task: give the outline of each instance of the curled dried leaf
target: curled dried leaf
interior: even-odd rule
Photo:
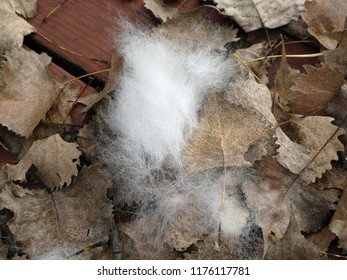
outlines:
[[[52,190],[61,188],[66,185],[70,185],[73,176],[77,176],[78,172],[77,167],[80,163],[79,158],[81,153],[77,148],[77,144],[65,142],[58,134],[56,134],[44,139],[35,141],[33,144],[17,165],[6,165],[7,172],[9,181],[15,181],[26,182],[26,173],[33,164],[37,169],[38,174],[45,185]]]

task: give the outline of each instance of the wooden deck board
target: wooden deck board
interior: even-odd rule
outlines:
[[[97,71],[109,68],[111,57],[115,50],[114,36],[117,31],[117,19],[124,17],[130,20],[136,20],[150,17],[143,7],[143,0],[138,0],[123,2],[116,0],[69,0],[47,19],[43,20],[51,10],[63,1],[61,0],[38,0],[38,7],[36,16],[28,21],[36,28],[36,30],[54,42],[53,44],[37,34],[30,35],[33,40],[68,61],[78,66],[88,73]],[[108,73],[106,72],[95,76],[103,81],[107,81]],[[73,52],[79,53],[86,57],[75,55],[59,47],[60,46]],[[87,59],[86,56],[94,59],[96,60]],[[104,63],[95,60],[106,61]]]

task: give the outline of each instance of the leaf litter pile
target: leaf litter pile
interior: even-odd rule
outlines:
[[[35,15],[36,1],[5,0],[0,5],[0,149],[12,159],[0,159],[0,259],[102,259],[107,258],[148,259],[325,259],[333,256],[345,258],[347,250],[347,196],[343,189],[347,184],[346,139],[347,117],[347,9],[343,0],[288,1],[272,1],[268,7],[258,1],[248,1],[249,5],[237,6],[238,1],[215,1],[214,8],[199,6],[182,12],[182,6],[167,5],[155,0],[145,0],[145,6],[163,22],[152,28],[121,21],[123,31],[116,38],[117,53],[113,56],[109,80],[101,92],[79,99],[79,90],[66,81],[58,81],[49,71],[50,57],[44,53],[38,54],[23,47],[23,36],[36,31],[24,18]],[[75,125],[70,113],[78,100],[93,117],[82,126]],[[293,44],[314,46],[316,51],[303,54],[287,53]],[[241,28],[212,22],[213,14],[219,19],[231,19]],[[268,40],[257,30],[263,26],[271,29]],[[289,34],[299,39],[293,42]]]

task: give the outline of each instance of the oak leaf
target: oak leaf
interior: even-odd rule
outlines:
[[[325,0],[314,0],[310,2],[308,0],[305,4],[305,12],[301,15],[307,24],[309,33],[313,35],[323,46],[329,49],[333,49],[338,45],[338,41],[328,36],[330,33],[343,31],[345,28],[345,23],[347,15],[347,6],[345,0],[323,1]]]
[[[332,168],[331,163],[332,160],[338,160],[337,152],[344,149],[343,144],[339,141],[338,137],[345,133],[344,129],[340,128],[330,123],[335,119],[329,117],[313,116],[308,117],[293,119],[292,126],[296,131],[296,142],[290,140],[288,136],[278,127],[276,131],[277,139],[276,143],[279,145],[277,159],[280,164],[288,169],[295,174],[299,174],[301,179],[308,184],[316,182],[316,178],[321,178],[326,171]]]
[[[57,133],[45,139],[35,141],[28,151],[23,157],[17,165],[6,165],[7,172],[9,181],[15,181],[26,182],[26,173],[33,164],[36,167],[38,174],[45,185],[52,190],[61,188],[66,185],[70,185],[73,176],[77,176],[78,172],[77,167],[80,163],[79,158],[81,153],[77,148],[77,144],[64,141]]]
[[[18,49],[7,53],[5,62],[0,71],[0,124],[6,127],[12,131],[22,136],[29,137],[34,129],[45,116],[48,111],[55,101],[59,93],[59,89],[56,88],[54,79],[49,72],[47,67],[51,60],[45,53],[39,55],[32,51],[28,51],[23,49]]]
[[[107,189],[112,186],[111,181],[99,166],[92,166],[87,168],[82,169],[78,178],[70,187],[58,192],[47,193],[33,196],[28,194],[19,197],[14,195],[9,185],[4,188],[0,194],[0,209],[5,207],[14,212],[14,217],[9,224],[10,229],[14,236],[15,241],[21,244],[23,252],[27,254],[30,259],[46,259],[81,258],[73,255],[81,250],[99,242],[104,242],[108,240],[111,226],[112,214],[112,206],[107,197]]]

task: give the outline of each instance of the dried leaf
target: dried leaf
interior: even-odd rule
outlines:
[[[87,106],[84,108],[83,112],[85,112],[89,110],[92,106],[98,102],[116,88],[116,87],[118,83],[118,77],[122,69],[123,65],[123,58],[119,55],[116,53],[112,55],[111,65],[111,69],[109,74],[109,78],[105,86],[101,92],[86,96],[79,99],[78,98],[78,103],[81,103]]]
[[[245,0],[241,1],[237,0],[213,0],[217,4],[217,8],[221,9],[225,14],[230,16],[247,32],[253,31],[262,27],[262,21],[266,28],[274,28],[285,25],[294,19],[298,19],[299,15],[303,11],[305,0],[278,0],[269,2],[260,0]]]
[[[77,100],[80,94],[80,88],[74,87],[70,85],[65,85],[61,84],[56,86],[60,88],[60,93],[57,99],[53,105],[48,112],[44,121],[45,123],[54,124],[68,124],[72,125],[73,123],[70,115],[71,111]]]
[[[343,150],[344,148],[338,137],[346,132],[341,128],[337,130],[338,127],[332,124],[333,118],[316,116],[310,116],[303,118],[293,119],[292,125],[296,132],[297,139],[295,143],[287,137],[279,127],[276,131],[277,139],[277,144],[280,145],[276,158],[280,164],[288,169],[295,174],[300,174],[300,178],[305,182],[309,184],[316,181],[316,178],[321,178],[324,173],[332,168],[331,163],[332,160],[338,160],[337,152]]]
[[[331,1],[319,0],[314,0],[311,2],[305,2],[305,11],[302,15],[303,18],[308,25],[308,29],[309,33],[313,35],[323,46],[329,49],[333,49],[337,46],[338,42],[334,39],[329,37],[328,34],[330,33],[344,31],[345,23],[347,15],[347,6],[345,0],[335,0]]]
[[[38,174],[45,185],[52,190],[61,188],[65,185],[70,185],[73,176],[77,176],[78,172],[77,167],[80,163],[79,158],[81,153],[77,148],[77,144],[65,142],[57,133],[45,139],[35,141],[28,151],[17,165],[7,165],[6,167],[9,181],[15,181],[26,182],[26,173],[33,164],[37,169]]]
[[[327,259],[321,255],[319,249],[310,242],[304,238],[304,237],[300,232],[300,230],[293,216],[291,216],[289,225],[287,230],[283,238],[279,240],[273,245],[269,249],[265,256],[265,259],[274,260],[306,260]]]
[[[296,220],[300,230],[306,232],[314,232],[320,229],[321,225],[330,215],[329,211],[335,209],[336,205],[333,203],[338,199],[339,192],[335,190],[320,191],[308,187],[299,180],[294,181],[296,176],[291,173],[282,167],[273,159],[266,157],[256,165],[256,174],[253,180],[246,179],[243,183],[242,190],[247,200],[247,204],[254,213],[257,225],[262,228],[265,245],[265,252],[271,242],[271,232],[284,236],[289,223],[292,212]]]
[[[345,188],[343,192],[343,194],[338,204],[338,205],[331,222],[329,226],[331,231],[337,235],[339,239],[339,247],[343,249],[345,251],[347,251],[347,189]]]
[[[47,112],[55,101],[60,91],[55,87],[55,83],[53,78],[49,72],[47,67],[51,60],[45,53],[39,55],[32,51],[28,51],[23,49],[14,50],[6,54],[6,61],[1,70],[0,75],[0,124],[20,135],[26,137],[30,136],[34,129],[42,119],[44,119]]]
[[[21,15],[26,18],[30,18],[34,16],[36,12],[37,6],[37,0],[2,0],[0,4],[0,9],[2,9],[12,13]]]
[[[307,74],[302,74],[294,80],[295,84],[290,90],[296,93],[287,96],[291,112],[303,115],[313,115],[322,114],[322,112],[327,106],[334,96],[340,92],[341,87],[344,83],[344,77],[339,71],[332,69],[328,64],[323,64],[322,68],[316,68],[310,65],[304,65]]]
[[[21,47],[23,43],[23,37],[33,32],[34,32],[34,28],[26,21],[22,18],[13,13],[9,12],[10,11],[3,10],[0,2],[0,55],[6,54],[4,53],[14,48],[17,49]]]
[[[200,240],[196,243],[196,247],[194,251],[190,253],[184,253],[184,259],[189,260],[228,260],[235,259],[235,257],[232,253],[229,246],[228,246],[224,242],[216,251],[216,245],[215,241],[207,240]]]
[[[199,127],[193,133],[186,146],[186,150],[183,154],[183,162],[187,172],[195,172],[202,171],[217,167],[244,166],[249,166],[263,155],[270,153],[273,134],[270,124],[257,111],[248,108],[232,105],[227,101],[223,95],[219,93],[215,93],[210,98],[202,110],[202,116],[200,120]]]
[[[344,31],[330,34],[329,33],[329,37],[333,38],[338,41],[338,47],[332,50],[324,51],[325,61],[328,64],[335,69],[336,69],[340,72],[346,77],[347,75],[347,30]]]
[[[108,188],[112,186],[111,180],[102,170],[99,166],[92,166],[82,170],[76,182],[70,187],[58,192],[37,196],[26,195],[22,197],[17,197],[13,195],[11,190],[8,185],[0,194],[0,209],[6,207],[14,212],[15,216],[11,221],[9,225],[16,242],[20,243],[24,252],[28,255],[30,259],[49,259],[78,258],[72,255],[83,249],[99,242],[107,242],[111,226],[112,212],[112,206],[106,195]]]
[[[6,260],[8,251],[7,247],[5,246],[1,239],[0,240],[0,260]],[[0,234],[1,232],[1,225],[0,227]]]
[[[264,84],[260,84],[256,82],[254,77],[252,76],[247,78],[249,79],[239,77],[234,79],[236,80],[232,82],[227,89],[226,98],[229,102],[235,105],[239,105],[245,108],[250,108],[254,110],[260,114],[267,122],[274,126],[277,122],[272,112],[272,102],[273,104],[271,93],[268,88]]]
[[[159,18],[165,22],[169,19],[173,18],[178,12],[177,8],[168,7],[162,0],[144,0],[144,5],[147,9],[151,10],[154,15],[158,18]]]
[[[93,162],[97,160],[97,155],[96,157],[95,151],[97,143],[97,140],[94,133],[95,119],[94,119],[88,123],[84,125],[82,129],[80,129],[78,135],[77,134],[78,140],[79,148],[88,161]]]
[[[325,225],[317,232],[312,233],[307,236],[306,235],[306,239],[316,246],[320,251],[321,252],[326,253],[331,243],[336,237],[336,235],[330,231],[328,226],[326,225]]]
[[[294,69],[288,65],[287,61],[286,52],[284,44],[283,43],[282,51],[282,55],[280,65],[276,75],[276,81],[274,90],[276,97],[277,101],[279,102],[281,106],[287,110],[289,110],[288,105],[289,101],[293,99],[293,95],[294,93],[291,89],[292,86],[294,86],[294,81],[298,76],[301,72],[298,70]]]
[[[264,85],[268,83],[268,73],[267,68],[269,65],[269,60],[257,61],[251,61],[260,57],[264,57],[266,56],[267,48],[267,43],[262,42],[260,43],[254,44],[251,46],[247,48],[241,49],[239,49],[235,52],[242,62],[246,64],[257,76],[263,83]],[[241,65],[241,70],[244,76],[248,75],[249,74],[249,70],[245,68],[245,67]]]
[[[201,10],[191,12],[177,15],[166,22],[154,28],[154,35],[162,39],[163,37],[171,43],[173,42],[179,45],[184,45],[193,49],[201,45],[202,35],[214,34],[209,37],[209,42],[218,49],[225,49],[224,46],[229,42],[237,41],[236,35],[238,30],[232,27],[222,26],[209,20]]]

